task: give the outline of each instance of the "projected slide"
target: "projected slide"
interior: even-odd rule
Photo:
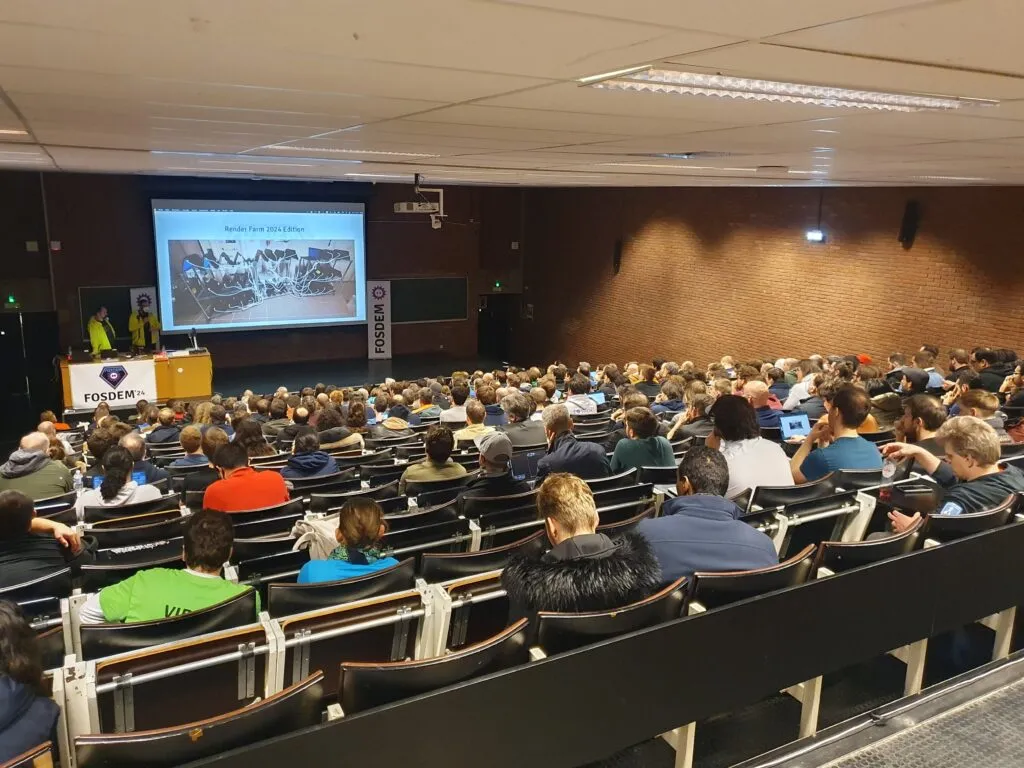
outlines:
[[[365,322],[364,208],[361,204],[224,201],[152,200],[156,244],[160,319],[165,332],[238,330]]]

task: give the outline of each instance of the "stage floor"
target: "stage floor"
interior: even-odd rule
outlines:
[[[343,360],[277,364],[221,369],[214,363],[214,391],[225,396],[238,395],[246,389],[269,394],[282,385],[293,391],[319,383],[348,386],[378,383],[389,377],[397,379],[412,379],[423,377],[449,376],[454,370],[490,370],[501,364],[498,360],[443,358],[436,356],[406,356],[388,360],[379,361],[361,360]]]

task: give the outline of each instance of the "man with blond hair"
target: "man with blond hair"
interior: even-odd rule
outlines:
[[[1001,449],[999,439],[994,429],[982,420],[972,416],[959,416],[948,420],[939,428],[935,436],[945,452],[945,462],[922,446],[905,443],[891,443],[882,447],[883,454],[889,459],[898,460],[912,458],[945,489],[945,494],[937,509],[937,514],[948,515],[970,514],[996,508],[1014,494],[1024,493],[1024,474],[1016,466],[1008,465],[1005,470],[999,467]],[[910,516],[894,510],[888,514],[896,533],[905,531],[921,517],[920,512]]]
[[[502,573],[502,583],[508,593],[512,617],[528,616],[538,611],[581,612],[610,610],[634,603],[654,593],[660,583],[660,571],[650,546],[643,537],[631,531],[616,541],[597,531],[599,519],[592,491],[582,479],[568,473],[556,473],[547,477],[538,490],[537,510],[552,548],[541,557],[518,556],[513,558]]]

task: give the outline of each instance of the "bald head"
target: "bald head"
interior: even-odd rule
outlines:
[[[45,421],[38,424],[37,431],[47,436],[47,438],[56,437],[56,430],[54,424],[51,422]]]
[[[744,395],[756,409],[767,405],[769,400],[769,392],[767,384],[761,381],[750,381],[745,384],[742,391]]]
[[[49,447],[49,439],[47,435],[37,431],[25,435],[21,440],[19,446],[20,450],[42,453],[46,453]]]
[[[138,433],[133,431],[123,436],[119,441],[119,445],[130,453],[134,461],[139,461],[143,459],[145,455],[146,446],[144,438]]]

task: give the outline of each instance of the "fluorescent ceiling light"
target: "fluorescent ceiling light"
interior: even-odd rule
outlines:
[[[403,179],[407,178],[412,174],[395,174],[373,173],[347,173],[343,176],[350,177],[380,178]]]
[[[585,77],[578,80],[581,84],[590,84],[599,81],[645,71],[650,69],[652,65],[647,64],[613,71]]]
[[[946,181],[953,181],[976,182],[987,181],[988,179],[981,177],[948,176],[933,176],[928,175],[924,176],[914,176],[915,179],[925,180]]]
[[[295,151],[339,153],[381,156],[407,157],[414,158],[435,158],[441,156],[437,154],[371,150],[347,148],[332,148],[310,147],[287,145],[268,145],[268,149]]]
[[[829,171],[821,170],[800,170],[788,169],[787,174],[802,175],[827,174]]]
[[[162,155],[220,159],[224,162],[245,163],[252,161],[259,161],[263,164],[272,164],[272,161],[283,160],[290,164],[295,158],[284,156],[268,155],[236,154],[228,152],[208,152],[186,151],[151,150],[150,155]],[[327,163],[352,164],[362,164],[361,160],[345,159],[308,158],[319,164]],[[215,160],[205,160],[202,162],[212,162]]]
[[[721,167],[694,165],[665,164],[629,163],[620,162],[616,163],[602,163],[597,165],[604,166],[621,167],[654,168],[666,170],[673,170],[677,169],[690,170],[724,171],[739,172],[756,172],[757,169],[752,167]]]
[[[0,135],[27,135],[27,130],[11,129],[0,129]]]
[[[747,100],[813,105],[831,107],[910,112],[922,110],[955,110],[967,105],[997,105],[998,101],[990,100],[862,90],[757,79],[650,68],[624,75],[611,75],[601,79],[586,78],[579,80],[581,84],[597,88],[681,95],[713,96]]]

